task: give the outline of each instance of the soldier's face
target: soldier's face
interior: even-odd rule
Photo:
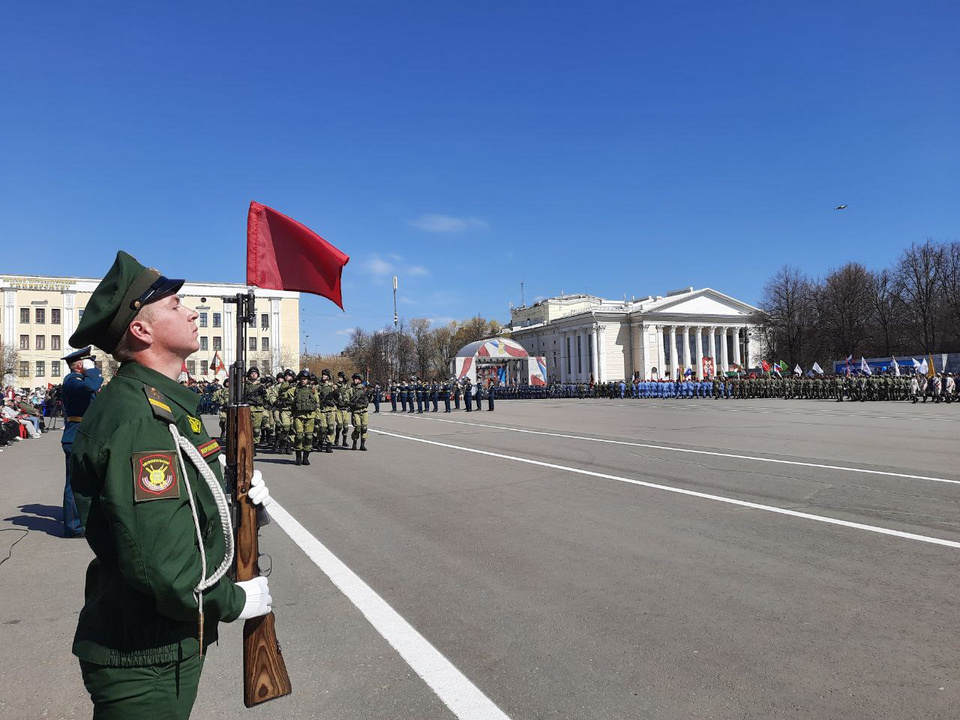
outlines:
[[[199,349],[198,329],[195,322],[198,316],[197,312],[181,303],[179,296],[171,295],[149,305],[150,309],[145,325],[149,328],[153,341],[152,346],[153,350],[166,351],[184,358]]]

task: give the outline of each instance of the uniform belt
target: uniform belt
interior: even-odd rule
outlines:
[[[68,416],[65,421],[70,422],[79,423],[82,421],[83,417],[84,416]]]

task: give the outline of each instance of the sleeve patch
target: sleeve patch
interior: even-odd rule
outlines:
[[[179,480],[175,454],[171,452],[151,451],[134,453],[133,458],[133,471],[136,502],[141,502],[163,499],[180,498]]]
[[[219,451],[222,448],[216,440],[210,440],[210,441],[199,446],[198,449],[204,459],[207,459]]]

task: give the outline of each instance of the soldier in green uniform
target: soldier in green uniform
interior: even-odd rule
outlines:
[[[319,404],[314,388],[309,383],[309,370],[303,369],[298,374],[292,407],[293,425],[295,435],[294,448],[296,456],[295,465],[309,465],[309,455],[313,445],[314,423],[314,414]]]
[[[168,279],[122,251],[91,296],[70,343],[76,346],[95,344],[123,364],[84,417],[76,437],[71,456],[72,483],[86,538],[95,555],[86,572],[85,598],[73,644],[96,719],[131,718],[188,718],[196,696],[205,648],[218,639],[218,624],[267,614],[272,604],[266,577],[234,584],[225,574],[233,558],[226,540],[233,531],[224,496],[219,443],[209,438],[198,415],[198,396],[176,382],[184,360],[199,348],[196,312],[181,304],[177,292],[184,281]],[[249,498],[266,506],[271,498],[258,472]]]
[[[350,391],[350,387],[347,383],[344,371],[338,371],[337,390],[337,403],[336,432],[335,445],[342,438],[342,446],[347,448],[347,438],[349,430],[350,412],[350,402],[349,397]]]
[[[279,453],[290,454],[293,442],[292,412],[295,386],[295,375],[291,369],[287,369],[284,372],[283,381],[278,388],[276,404],[279,412],[279,423],[277,432],[280,437],[279,446]]]
[[[261,432],[263,423],[264,407],[266,403],[266,390],[259,379],[260,375],[257,367],[251,367],[247,372],[243,390],[243,401],[250,405],[252,426],[255,446],[261,443]]]
[[[229,402],[229,379],[226,379],[222,387],[218,388],[213,395],[213,400],[219,406],[218,415],[220,431],[220,439],[225,438],[226,430],[226,409]]]
[[[363,377],[358,373],[353,373],[352,378],[352,385],[349,389],[348,396],[351,420],[353,426],[352,439],[352,449],[357,451],[357,443],[360,442],[360,450],[367,451],[366,444],[368,425],[368,414],[369,396],[367,390],[362,384]]]
[[[274,378],[268,374],[262,378],[261,382],[264,388],[265,398],[263,416],[263,423],[261,433],[261,440],[263,445],[269,447],[273,447],[275,442],[275,421],[273,413],[273,392]]]
[[[319,399],[325,433],[322,439],[325,452],[332,453],[335,442],[335,433],[337,426],[337,411],[338,391],[332,380],[331,370],[325,369],[321,373],[321,380],[318,390]]]

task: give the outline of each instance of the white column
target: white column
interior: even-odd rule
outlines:
[[[602,348],[605,325],[599,324],[595,326],[593,334],[594,339],[593,344],[594,372],[595,380],[600,383],[605,377],[605,372],[602,368],[602,365],[605,360],[605,355]]]
[[[682,337],[683,345],[682,359],[683,363],[683,371],[685,372],[687,368],[691,365],[690,360],[690,327],[685,325],[683,328],[683,333]]]
[[[677,356],[676,329],[676,325],[671,325],[669,329],[670,347],[670,379],[675,379],[678,366],[679,365]]]
[[[745,334],[744,351],[745,349],[744,362],[744,366],[748,368],[753,366],[754,364],[751,351],[750,342],[750,329],[746,327],[742,329]]]
[[[597,325],[591,325],[589,334],[590,339],[590,359],[593,364],[593,378],[594,382],[600,382],[600,345],[596,340],[600,335],[600,327]]]
[[[578,334],[580,345],[579,351],[580,363],[580,378],[582,382],[589,382],[589,358],[588,360],[589,344],[587,333],[582,330]]]
[[[270,298],[270,335],[272,371],[274,375],[281,370],[281,344],[280,327],[281,323],[280,314],[280,308],[281,300],[278,298]],[[309,353],[309,347],[304,350]]]
[[[695,328],[696,335],[695,342],[696,364],[695,372],[698,377],[702,377],[703,373],[703,340],[702,335],[703,329],[700,325]]]
[[[10,349],[19,348],[19,344],[16,335],[18,316],[16,302],[16,290],[11,288],[5,288],[3,292],[3,344],[5,348]],[[4,372],[7,368],[0,368],[0,373]],[[14,370],[15,374],[19,370]]]
[[[733,362],[738,365],[741,365],[740,338],[740,327],[733,328]]]
[[[727,342],[727,328],[723,326],[720,330],[720,338],[721,346],[720,350],[721,354],[721,369],[725,372],[729,370],[729,364]]]
[[[628,336],[627,349],[625,360],[625,379],[631,379],[635,370],[634,329],[634,324],[628,320],[627,325]]]
[[[720,369],[720,360],[717,359],[717,330],[716,326],[712,325],[710,327],[710,355],[713,359],[713,371],[716,372]]]
[[[656,354],[654,358],[656,362],[658,370],[658,378],[664,376],[664,340],[663,325],[656,325]]]

